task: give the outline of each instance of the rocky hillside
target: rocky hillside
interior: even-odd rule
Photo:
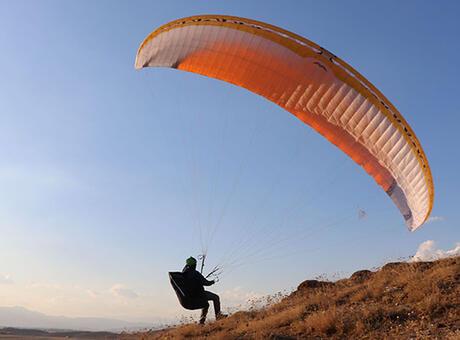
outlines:
[[[322,338],[353,339],[460,339],[460,256],[431,262],[399,263],[388,263],[376,272],[365,270],[354,273],[350,278],[332,282],[308,280],[300,284],[297,290],[277,303],[254,311],[238,312],[225,319],[202,326],[190,324],[155,332],[124,335],[125,339],[168,339],[191,338],[246,339],[318,339]]]

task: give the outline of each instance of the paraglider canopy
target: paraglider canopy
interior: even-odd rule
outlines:
[[[201,15],[176,20],[159,27],[144,40],[137,53],[135,65],[137,69],[148,67],[168,67],[200,74],[225,81],[247,89],[277,104],[317,131],[344,152],[363,168],[391,198],[402,214],[409,229],[414,230],[422,225],[429,216],[433,205],[434,189],[431,173],[426,156],[414,132],[399,112],[381,92],[347,63],[325,49],[302,37],[272,25],[249,19],[219,15]]]

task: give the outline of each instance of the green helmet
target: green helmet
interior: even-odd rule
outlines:
[[[197,260],[193,257],[189,257],[186,261],[186,265],[191,266],[196,266],[197,262]]]

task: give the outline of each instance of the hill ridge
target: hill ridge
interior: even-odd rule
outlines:
[[[336,281],[307,280],[301,283],[296,290],[278,302],[255,310],[237,312],[225,319],[202,326],[195,324],[182,325],[158,331],[122,335],[124,339],[172,339],[185,338],[204,339],[318,339],[322,338],[343,339],[460,339],[460,257],[453,257],[430,262],[392,262],[386,264],[376,271],[362,270],[353,273],[349,278]]]

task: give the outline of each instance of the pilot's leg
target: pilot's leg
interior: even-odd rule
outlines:
[[[220,299],[218,295],[208,291],[205,291],[205,294],[208,301],[213,301],[214,309],[216,318],[218,318],[221,313],[220,308]]]
[[[200,320],[199,322],[200,324],[204,324],[205,322],[209,307],[209,303],[207,303],[207,304],[203,309],[202,307]]]

